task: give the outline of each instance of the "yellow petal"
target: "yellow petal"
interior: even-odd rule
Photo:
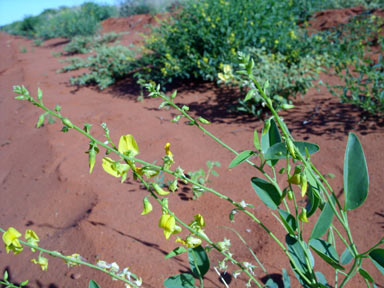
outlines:
[[[8,227],[10,228],[3,234],[2,238],[6,246],[8,246],[12,244],[16,239],[17,242],[17,238],[21,237],[23,235],[14,228],[12,227]]]
[[[172,157],[173,155],[171,151],[170,150],[170,143],[169,142],[167,143],[166,144],[164,148],[167,156]]]
[[[173,216],[168,214],[165,214],[161,216],[159,223],[159,227],[162,228],[166,239],[168,240],[170,236],[174,233],[175,227],[176,226],[175,223],[176,222],[174,217]]]
[[[200,227],[204,227],[205,225],[205,221],[202,215],[200,214],[198,214],[194,216],[195,220]]]
[[[116,166],[115,161],[108,157],[104,157],[102,160],[102,166],[105,172],[106,172],[111,175],[115,177],[120,177],[120,175],[116,168]]]
[[[129,134],[127,135],[121,136],[120,139],[118,147],[118,151],[123,154],[125,154],[132,157],[136,156],[139,152],[139,149],[137,144],[133,136]]]

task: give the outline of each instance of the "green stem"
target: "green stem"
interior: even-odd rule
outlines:
[[[299,274],[306,282],[311,283],[309,279],[300,271],[293,260],[293,259],[283,244],[262,222],[251,213],[243,208],[236,202],[229,198],[229,197],[190,179],[180,175],[177,173],[154,164],[141,160],[141,159],[129,157],[121,153],[117,150],[102,142],[93,137],[93,136],[76,125],[72,124],[71,128],[77,131],[109,151],[114,153],[126,161],[133,162],[135,161],[146,166],[153,168],[159,171],[161,170],[167,173],[180,178],[180,179],[193,184],[210,192],[222,199],[225,199],[249,216],[267,232],[270,236],[276,242],[291,261]],[[191,117],[176,105],[172,102],[169,102],[171,106],[177,109],[185,115],[189,120],[194,122],[197,127],[217,142],[235,154],[238,155],[236,151],[209,132],[199,124]],[[54,116],[62,121],[65,119],[60,113],[56,113],[40,103],[36,102],[34,98],[30,97],[29,101],[43,110]],[[259,284],[258,282],[249,272],[245,271],[241,264],[233,259],[232,257],[221,252],[219,248],[213,245],[216,249],[229,258],[232,262],[240,267],[254,282]],[[207,239],[195,231],[185,224],[172,213],[170,213],[180,224],[196,235],[207,241],[213,243]],[[272,182],[281,193],[280,188],[272,178],[253,163],[247,160],[250,164],[264,174],[265,177]],[[166,97],[162,99],[168,101]],[[151,195],[154,195],[153,191]],[[158,198],[157,201],[161,201]]]
[[[101,271],[109,275],[110,276],[115,279],[120,280],[134,287],[138,288],[140,287],[125,278],[119,276],[98,266],[91,264],[87,262],[62,255],[60,252],[47,250],[38,246],[33,245],[27,242],[20,240],[18,240],[20,243],[33,249],[38,250],[47,254],[51,256],[52,257],[54,257],[62,259],[67,263],[75,263],[81,265],[87,266],[93,269]],[[1,228],[0,227],[0,232],[5,233],[6,231]],[[136,276],[132,274],[132,276],[136,277]]]
[[[200,270],[198,266],[195,252],[192,248],[190,251],[192,252],[193,259],[198,275],[200,283],[200,288],[203,288],[203,278],[201,274]]]

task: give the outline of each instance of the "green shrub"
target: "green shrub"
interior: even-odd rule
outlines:
[[[78,35],[84,36],[93,35],[99,30],[99,22],[113,16],[117,16],[117,8],[112,6],[104,6],[89,2],[77,7],[71,8],[63,7],[57,10],[51,9],[44,10],[40,15],[27,17],[22,21],[15,22],[9,25],[2,27],[2,30],[12,34],[24,36],[32,38],[36,36],[45,40],[51,38],[62,37],[70,39]]]
[[[77,58],[68,59],[73,62],[58,72],[64,72],[81,68],[88,68],[89,72],[83,74],[77,77],[72,77],[70,80],[71,84],[76,85],[81,85],[94,84],[98,85],[100,89],[105,89],[117,80],[122,78],[132,71],[131,61],[135,56],[134,50],[124,46],[118,45],[120,46],[113,46],[107,47],[105,46],[95,49],[97,55],[91,56],[85,59]]]
[[[348,66],[339,74],[344,83],[343,85],[327,85],[331,93],[336,96],[340,97],[343,103],[351,103],[360,107],[364,110],[374,115],[380,116],[384,116],[384,61],[382,57],[380,57],[378,63],[376,63],[369,59],[365,59],[353,65],[352,71]]]
[[[267,91],[272,101],[274,108],[278,110],[282,108],[292,107],[290,97],[296,97],[298,94],[304,96],[309,88],[313,86],[313,81],[317,79],[322,61],[322,57],[302,57],[297,63],[287,64],[286,59],[281,53],[268,54],[265,48],[252,48],[247,51],[247,54],[239,53],[239,66],[250,71],[257,82],[263,85],[268,81],[268,86]],[[259,116],[264,111],[263,100],[245,74],[234,74],[231,65],[224,65],[223,73],[219,73],[220,83],[223,82],[244,88],[248,93],[244,100],[239,98],[239,103],[237,110],[243,112]],[[253,59],[253,67],[245,67],[249,61],[250,57]]]
[[[64,47],[64,51],[68,53],[69,54],[84,54],[90,52],[92,49],[100,47],[109,43],[113,43],[114,42],[120,37],[121,37],[121,33],[117,33],[111,32],[112,33],[107,33],[105,34],[92,37],[90,36],[76,36]]]
[[[159,1],[149,0],[121,0],[119,6],[119,17],[127,17],[132,15],[141,14],[152,14],[157,13],[164,12],[173,4],[180,2],[175,0],[163,0]]]
[[[146,42],[146,48],[154,53],[142,57],[141,64],[151,65],[151,75],[142,74],[138,76],[156,80],[165,79],[169,82],[176,78],[200,78],[210,80],[215,79],[223,64],[236,62],[237,56],[237,51],[242,51],[248,47],[260,48],[265,47],[268,51],[281,53],[285,55],[292,54],[300,54],[299,50],[294,47],[298,45],[298,27],[295,22],[303,16],[293,1],[239,0],[203,0],[186,2],[182,11],[171,20],[163,23],[160,27],[154,30],[154,35]]]

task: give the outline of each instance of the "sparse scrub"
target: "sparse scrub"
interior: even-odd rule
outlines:
[[[98,48],[104,45],[112,43],[117,41],[121,37],[122,33],[116,33],[112,32],[110,33],[106,33],[102,35],[94,36],[76,36],[64,47],[64,51],[70,54],[84,54],[88,53],[92,51],[92,49]]]

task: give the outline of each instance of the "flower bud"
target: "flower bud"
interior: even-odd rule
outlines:
[[[307,212],[305,208],[302,208],[302,210],[300,214],[299,215],[299,219],[301,222],[305,222],[305,223],[309,222],[307,216]]]
[[[145,197],[143,201],[144,208],[141,214],[141,215],[145,215],[151,212],[153,209],[152,205],[148,199],[148,197]]]

